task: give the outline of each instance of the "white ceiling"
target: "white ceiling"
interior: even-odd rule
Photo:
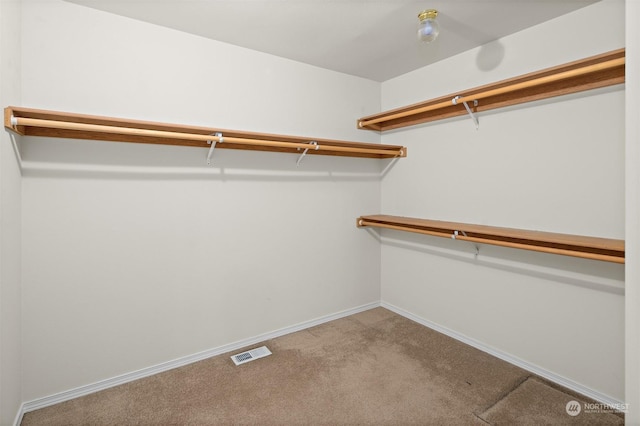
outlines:
[[[310,0],[67,0],[75,3],[113,13],[317,66],[378,81],[383,81],[554,18],[593,3],[599,0]],[[418,11],[433,8],[439,10],[440,34],[435,42],[428,44],[417,42]]]

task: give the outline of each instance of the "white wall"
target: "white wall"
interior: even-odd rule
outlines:
[[[380,208],[380,172],[384,161],[310,156],[296,169],[296,155],[216,150],[212,167],[205,166],[206,149],[115,143],[24,138],[23,227],[24,395],[27,401],[375,301],[380,299],[380,245],[354,226],[357,215]],[[59,1],[25,1],[23,13],[23,105],[29,107],[244,130],[376,142],[379,135],[356,131],[353,118],[380,110],[379,84],[243,49]]]
[[[640,121],[637,119],[640,115],[640,31],[637,25],[637,18],[640,14],[640,3],[634,0],[626,0],[626,104],[626,248],[627,258],[625,274],[626,278],[625,313],[625,357],[626,401],[629,405],[629,412],[624,419],[628,425],[640,425],[640,260],[640,195],[640,126]]]
[[[382,212],[397,215],[623,239],[625,235],[624,149],[624,86],[620,86],[480,114],[480,129],[477,131],[468,116],[385,133],[383,143],[406,143],[409,155],[384,178],[382,186]],[[475,260],[472,244],[383,231],[382,268],[382,301],[578,385],[595,391],[598,396],[624,401],[624,265],[484,246]],[[604,1],[382,84],[382,109],[384,110],[447,94],[624,47],[624,2],[620,0]]]
[[[21,178],[18,158],[15,153],[9,133],[1,130],[0,135],[0,425],[12,424],[22,402],[21,304],[20,284],[21,264]],[[0,105],[20,104],[20,5],[18,1],[0,1]]]
[[[24,397],[26,401],[379,299],[379,248],[370,236],[352,226],[356,215],[377,212],[619,238],[624,238],[624,94],[616,88],[482,114],[479,132],[464,118],[384,134],[382,142],[409,145],[409,157],[397,163],[384,180],[381,209],[376,161],[309,157],[297,171],[294,157],[279,154],[217,151],[214,168],[205,168],[203,150],[126,144],[34,139],[24,140],[25,176],[23,183]],[[378,84],[167,30],[58,1],[46,2],[26,1],[23,22],[23,102],[0,91],[3,106],[9,104],[180,123],[378,142],[377,134],[355,130],[352,119],[381,110]],[[385,231],[382,264],[382,300],[611,397],[624,400],[624,267],[487,246],[475,261],[470,245]],[[382,84],[382,110],[397,107],[624,46],[622,1],[606,1]],[[12,417],[20,400],[19,295],[19,261],[6,246],[20,247],[19,227],[3,226],[0,264],[3,334],[0,343],[1,424]],[[17,167],[3,135],[0,213],[2,223],[20,216]],[[5,47],[19,21],[7,2],[0,2],[3,84],[20,82],[20,73],[8,65],[20,52]],[[627,328],[627,399],[637,403],[637,338],[637,329]],[[627,278],[637,280],[637,263],[627,262]],[[626,241],[639,239],[627,216]],[[637,306],[637,287],[633,298],[627,281],[627,306]],[[590,31],[604,19],[607,33]],[[637,204],[627,202],[627,215],[637,213]],[[627,308],[628,325],[638,312]],[[627,24],[627,38],[637,36]]]

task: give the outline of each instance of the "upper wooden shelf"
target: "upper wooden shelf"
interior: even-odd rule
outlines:
[[[473,112],[480,112],[582,91],[624,83],[625,79],[625,48],[606,53],[520,76],[457,93],[364,117],[358,120],[358,128],[380,131],[389,130],[467,114],[464,101]],[[473,101],[478,101],[475,106]]]
[[[385,215],[370,215],[357,218],[357,227],[364,227],[368,226],[398,230],[454,239],[501,246],[584,258],[619,263],[625,263],[625,245],[623,240],[601,238],[526,230],[422,219]]]
[[[215,149],[234,149],[268,151],[300,154],[306,151],[310,155],[324,155],[375,158],[406,157],[406,148],[401,146],[279,135],[183,125],[152,122],[24,108],[8,106],[4,111],[4,124],[6,128],[20,135],[107,141],[159,144],[210,148],[214,142]]]

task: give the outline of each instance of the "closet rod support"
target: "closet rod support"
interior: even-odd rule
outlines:
[[[219,139],[215,140],[209,140],[207,141],[211,146],[208,152],[207,159],[207,164],[210,165],[211,163],[211,158],[217,143],[218,142],[222,143],[224,142],[224,138],[222,134],[223,133],[217,132],[213,135]]]
[[[304,157],[307,153],[309,149],[310,148],[305,148],[303,152],[298,159],[296,163],[296,166],[297,168]],[[316,147],[313,149],[318,150],[319,148],[319,146],[317,141],[310,141],[309,144]],[[300,148],[297,149],[300,150]]]
[[[465,237],[468,238],[468,236],[465,231],[460,231],[454,230],[453,234],[451,236],[452,239],[456,240],[459,235],[460,234],[461,234]],[[477,259],[477,257],[479,254],[479,245],[474,243],[475,250],[476,250],[474,255]]]
[[[465,101],[462,102],[469,115],[473,121],[477,131],[479,128],[479,123],[478,119],[472,111],[468,105],[469,104]],[[458,101],[461,97],[462,96],[457,96],[452,99],[452,103],[457,106],[458,102]],[[478,101],[474,99],[473,104],[474,102],[474,107],[478,107]]]
[[[475,255],[476,259],[479,254],[479,245],[476,243],[474,243],[474,246],[476,251],[474,257]],[[464,237],[468,237],[465,231],[460,231],[463,235]]]

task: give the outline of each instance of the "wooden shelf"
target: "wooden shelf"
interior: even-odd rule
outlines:
[[[279,135],[183,125],[152,122],[24,108],[10,106],[4,109],[4,127],[20,135],[107,141],[174,145],[207,148],[211,147],[210,141],[216,142],[215,149],[234,149],[267,151],[300,154],[308,148],[307,155],[324,155],[375,158],[393,158],[406,156],[406,148],[401,146],[322,139]],[[221,137],[213,135],[221,133]],[[310,145],[313,141],[318,145]]]
[[[384,215],[360,216],[357,220],[357,227],[376,227],[417,233],[478,243],[495,245],[584,258],[619,263],[625,263],[625,245],[623,240],[601,238],[497,227],[394,216]]]
[[[411,105],[364,117],[358,120],[358,128],[380,131],[385,131],[468,114],[462,101],[467,103],[474,113],[562,95],[624,83],[625,79],[625,49],[618,49],[610,52],[498,82]],[[479,101],[476,107],[472,101]],[[452,100],[459,96],[455,104]]]

